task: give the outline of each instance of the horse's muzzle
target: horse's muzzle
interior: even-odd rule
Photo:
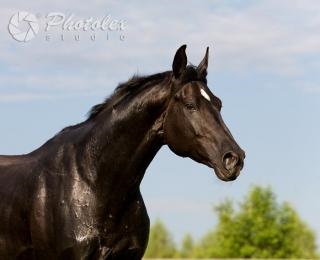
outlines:
[[[222,163],[224,168],[220,170],[216,169],[217,176],[222,180],[225,181],[232,181],[236,179],[240,174],[240,172],[242,169],[244,165],[244,161],[245,155],[244,151],[240,150],[238,154],[232,151],[225,153],[222,159]]]

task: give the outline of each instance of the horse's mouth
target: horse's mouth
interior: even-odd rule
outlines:
[[[227,182],[236,180],[240,173],[240,170],[236,171],[237,172],[230,173],[226,171],[221,171],[218,169],[214,169],[214,171],[217,177],[221,180]]]
[[[209,167],[213,169],[217,177],[221,180],[227,182],[236,180],[239,175],[240,175],[240,170],[241,172],[242,167],[237,167],[235,168],[231,171],[229,171],[223,168],[224,167],[219,167],[215,164],[211,163],[206,163]]]

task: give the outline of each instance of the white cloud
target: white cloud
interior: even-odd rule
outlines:
[[[95,90],[100,90],[104,84],[109,88],[114,88],[117,82],[125,80],[135,72],[150,73],[170,69],[172,59],[175,49],[185,42],[189,45],[187,50],[191,62],[198,64],[208,44],[211,48],[211,66],[214,60],[215,70],[241,71],[258,70],[267,73],[293,77],[297,74],[302,75],[308,71],[312,65],[307,62],[301,64],[300,59],[306,55],[315,56],[320,55],[320,21],[318,14],[320,3],[316,1],[303,2],[299,1],[262,1],[234,6],[226,4],[222,1],[202,2],[186,1],[183,8],[180,2],[161,1],[156,3],[144,2],[143,8],[134,1],[123,5],[116,1],[94,1],[89,5],[82,5],[75,0],[67,2],[58,1],[46,2],[40,7],[36,1],[27,2],[15,0],[11,1],[3,1],[0,13],[0,33],[5,35],[0,39],[0,67],[0,86],[20,86],[22,93],[34,84],[32,95],[36,94],[39,85],[43,91],[59,90],[61,87],[70,91],[81,91],[89,86]],[[104,14],[111,14],[115,17],[127,19],[128,26],[125,32],[125,43],[115,39],[107,41],[101,40],[93,43],[86,39],[78,43],[69,41],[64,43],[55,40],[49,43],[45,41],[42,34],[27,44],[15,43],[8,34],[6,26],[10,17],[16,10],[26,10],[43,14],[54,11],[72,12],[81,17],[94,16],[99,17]]]

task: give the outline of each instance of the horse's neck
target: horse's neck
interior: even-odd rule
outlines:
[[[111,110],[107,110],[98,115],[93,132],[96,133],[91,138],[91,143],[92,159],[97,171],[97,182],[106,197],[111,198],[113,195],[128,194],[137,190],[148,166],[163,144],[161,136],[163,114],[170,94],[169,86],[164,86],[158,85],[151,88],[144,93],[134,98],[124,106],[120,105]]]

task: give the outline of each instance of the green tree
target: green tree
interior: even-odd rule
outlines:
[[[183,239],[181,249],[178,255],[178,257],[185,258],[189,258],[193,257],[194,243],[192,236],[190,234],[186,234]]]
[[[239,211],[235,211],[231,201],[226,201],[215,208],[218,215],[218,224],[214,230],[208,233],[196,247],[195,253],[197,257],[222,257],[263,258],[314,258],[316,255],[316,250],[315,235],[305,223],[301,220],[296,212],[288,203],[278,204],[275,196],[270,188],[254,187],[244,201],[239,207]]]
[[[166,228],[164,224],[158,219],[152,226],[150,230],[150,233],[148,245],[145,255],[145,257],[154,258],[170,258],[175,256],[176,252],[175,244],[174,243],[170,233],[169,232]]]

